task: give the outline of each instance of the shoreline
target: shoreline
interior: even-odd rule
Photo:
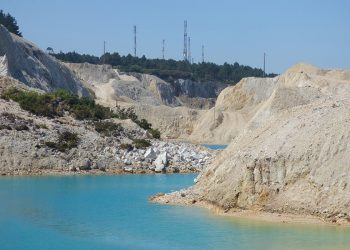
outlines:
[[[179,172],[168,171],[160,172],[156,172],[152,170],[145,169],[139,169],[131,171],[126,171],[123,169],[107,169],[104,171],[97,169],[86,170],[74,171],[54,169],[36,169],[34,170],[22,170],[5,173],[0,173],[0,179],[3,177],[24,177],[47,176],[102,176],[125,175],[142,175],[165,174],[182,174],[199,173],[199,171],[193,171],[188,169],[184,170],[180,170]]]
[[[333,222],[324,218],[312,215],[302,214],[285,213],[271,212],[259,210],[254,210],[234,208],[227,210],[217,205],[202,200],[198,201],[187,197],[173,197],[169,194],[159,193],[148,198],[151,203],[156,203],[165,205],[180,206],[192,206],[206,209],[211,213],[217,216],[225,216],[231,218],[250,220],[257,222],[277,223],[286,224],[320,225],[347,227],[350,227],[350,221],[345,220]],[[0,178],[13,177],[40,177],[38,176],[47,177],[54,176],[58,177],[71,176],[106,176],[131,175],[180,174],[200,173],[195,171],[167,172],[162,172],[158,173],[153,171],[147,171],[141,170],[133,172],[128,172],[122,169],[110,170],[102,171],[97,169],[89,170],[72,171],[60,170],[51,170],[30,171],[7,174],[0,174]]]
[[[154,203],[166,205],[179,206],[192,206],[206,209],[211,213],[217,216],[225,216],[230,218],[239,219],[250,220],[255,222],[274,223],[284,224],[307,225],[314,225],[335,226],[339,227],[350,228],[350,221],[343,219],[343,220],[334,222],[321,217],[305,214],[283,213],[271,212],[259,210],[246,209],[234,208],[227,210],[219,206],[203,200],[198,201],[193,199],[174,197],[170,195],[160,193],[153,196],[149,197],[149,202]]]

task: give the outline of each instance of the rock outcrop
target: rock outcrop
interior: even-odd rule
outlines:
[[[29,87],[39,89],[47,92],[59,89],[65,89],[82,96],[89,96],[91,95],[88,89],[75,76],[66,66],[51,56],[45,53],[32,43],[18,36],[9,32],[4,26],[0,25],[0,76],[9,76],[21,82]]]
[[[222,89],[228,85],[214,82],[196,82],[189,80],[177,80],[172,83],[169,83],[154,75],[135,73],[123,73],[116,69],[114,69],[109,65],[94,65],[86,63],[81,64],[67,63],[66,65],[83,81],[90,85],[95,92],[97,97],[100,102],[110,106],[115,106],[116,102],[124,102],[136,104],[145,104],[158,106],[163,105],[172,107],[183,106],[200,109],[209,108],[214,104],[216,98]]]
[[[272,80],[261,94],[254,90],[251,95],[242,97],[243,102],[232,101],[232,110],[243,110],[251,106],[254,112],[227,149],[223,151],[207,169],[203,172],[196,185],[182,192],[187,198],[180,197],[180,192],[167,195],[158,200],[176,200],[191,203],[190,199],[216,205],[226,210],[233,208],[248,209],[275,212],[315,215],[330,221],[336,221],[340,223],[348,223],[350,219],[350,186],[350,71],[336,70],[321,70],[308,65],[296,65],[284,74]],[[233,93],[240,90],[238,85]],[[243,81],[249,82],[250,78]]]

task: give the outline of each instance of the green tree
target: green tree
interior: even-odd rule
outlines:
[[[22,36],[21,32],[19,31],[19,27],[15,18],[8,13],[7,14],[2,11],[4,10],[0,10],[0,24],[4,25],[9,31],[10,32],[15,34],[19,36]]]
[[[109,64],[125,72],[134,72],[152,74],[157,76],[169,82],[182,78],[183,79],[189,79],[197,81],[215,81],[224,82],[230,84],[235,84],[245,77],[263,77],[263,71],[260,69],[242,65],[240,65],[236,62],[233,64],[225,63],[222,65],[207,62],[201,63],[190,63],[186,61],[176,61],[172,59],[165,60],[163,59],[149,59],[144,56],[140,57],[135,57],[129,54],[126,56],[121,56],[117,53],[107,53],[99,58],[91,55],[79,54],[73,51],[73,52],[53,54],[56,58],[66,62],[80,63],[85,62],[96,64],[104,63]],[[268,77],[274,77],[276,74],[269,74]]]

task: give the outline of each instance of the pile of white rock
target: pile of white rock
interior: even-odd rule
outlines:
[[[123,170],[126,172],[136,172],[139,170],[150,170],[158,173],[161,172],[197,172],[202,170],[205,165],[209,164],[216,154],[216,151],[211,151],[201,146],[184,143],[176,142],[153,141],[151,146],[145,150],[146,149],[135,149],[128,151],[124,150],[118,155],[116,157],[119,162],[124,165]]]

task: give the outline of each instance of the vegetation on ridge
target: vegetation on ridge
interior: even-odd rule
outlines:
[[[13,16],[8,13],[7,14],[2,10],[0,10],[0,24],[4,25],[9,31],[10,32],[15,34],[19,36],[22,36],[21,32],[19,31],[19,27],[16,20]]]
[[[157,76],[167,81],[171,82],[180,78],[185,79],[191,79],[197,81],[218,81],[233,84],[239,82],[243,77],[252,77],[250,76],[261,77],[265,76],[263,70],[247,66],[241,65],[236,62],[233,64],[224,63],[223,65],[207,62],[197,63],[190,63],[186,61],[178,61],[171,59],[148,59],[144,56],[140,57],[134,57],[130,55],[125,56],[121,56],[117,53],[106,53],[100,57],[84,54],[80,54],[76,52],[71,52],[65,53],[61,52],[56,54],[50,53],[57,58],[65,62],[78,63],[105,64],[109,64],[125,72],[134,72],[152,74]],[[268,74],[267,77],[273,77],[277,74]]]
[[[18,102],[21,108],[39,116],[44,116],[52,118],[62,116],[67,112],[79,120],[86,120],[99,121],[112,118],[125,119],[130,119],[144,129],[148,131],[155,138],[160,138],[160,133],[157,129],[153,129],[151,124],[147,120],[143,119],[139,120],[137,115],[132,107],[124,108],[117,105],[114,112],[111,109],[95,103],[93,99],[86,97],[80,97],[65,90],[58,90],[54,92],[41,94],[33,91],[25,91],[14,88],[10,88],[1,93],[1,98]],[[113,135],[112,129],[120,132],[120,126],[114,125],[110,122],[94,122],[95,130],[107,136]]]
[[[65,90],[60,90],[50,93],[41,94],[36,92],[19,90],[15,88],[10,88],[2,93],[2,98],[7,100],[11,99],[19,103],[21,108],[30,112],[36,115],[49,117],[51,118],[63,116],[66,111],[72,114],[77,120],[101,120],[111,118],[115,116],[111,110],[96,103],[93,99],[85,97],[80,98],[80,97]]]
[[[96,131],[102,135],[105,136],[118,136],[123,129],[123,127],[119,124],[109,121],[98,121],[93,123]]]

